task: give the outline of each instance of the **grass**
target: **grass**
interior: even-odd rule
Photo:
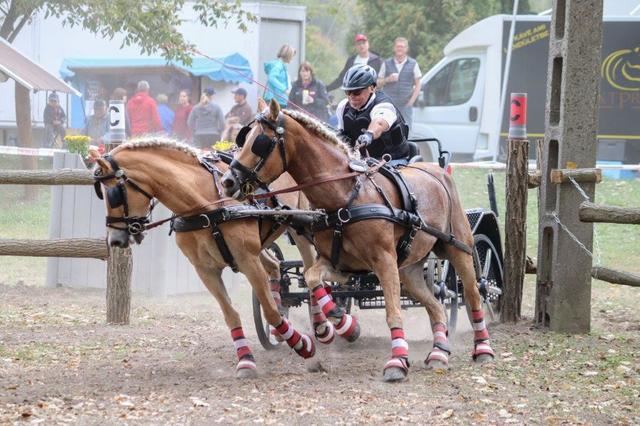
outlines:
[[[50,187],[41,187],[35,201],[23,201],[23,187],[10,185],[0,186],[0,238],[47,238],[48,234],[50,195]],[[640,244],[640,227],[605,224],[595,224],[596,245],[594,249],[595,259],[594,263],[631,272],[640,272],[640,252],[637,248]],[[454,169],[453,174],[464,208],[489,207],[488,192],[486,183],[487,169]],[[37,258],[0,257],[0,282],[13,283],[21,280],[34,284],[43,284],[46,268],[46,258]],[[596,188],[596,202],[606,204],[622,206],[640,206],[640,179],[628,181],[605,180]],[[529,190],[527,232],[527,254],[533,258],[537,257],[537,234],[538,230],[537,209],[537,190]],[[494,171],[500,225],[504,230],[505,208],[505,171]],[[22,165],[17,161],[17,157],[0,155],[0,169],[19,169]],[[287,259],[299,258],[298,250],[281,240],[280,245]],[[51,158],[40,158],[39,168],[51,168]]]

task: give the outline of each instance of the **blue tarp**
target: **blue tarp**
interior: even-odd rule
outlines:
[[[150,57],[125,59],[127,58],[64,58],[59,72],[62,78],[68,81],[74,77],[76,71],[84,69],[109,68],[155,68],[169,66],[183,70],[195,76],[206,76],[214,81],[239,82],[251,83],[253,76],[250,65],[247,59],[238,53],[235,53],[227,56],[210,59],[197,57],[192,59],[192,64],[187,66],[180,62],[168,62],[163,58],[156,58]]]

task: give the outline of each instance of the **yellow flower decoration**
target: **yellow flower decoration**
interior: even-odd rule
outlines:
[[[217,151],[229,151],[232,149],[236,146],[234,142],[228,141],[219,141],[212,145],[213,146],[211,147]]]

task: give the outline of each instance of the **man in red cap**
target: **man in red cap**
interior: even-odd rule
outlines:
[[[341,87],[344,76],[349,69],[354,65],[361,64],[365,64],[371,66],[377,73],[381,66],[382,62],[381,58],[376,54],[369,51],[369,43],[367,37],[363,34],[357,34],[354,40],[357,53],[349,57],[346,62],[344,67],[336,79],[327,86],[327,91],[331,91]]]

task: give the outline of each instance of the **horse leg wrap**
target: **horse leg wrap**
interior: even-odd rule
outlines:
[[[432,329],[434,340],[433,348],[426,358],[425,364],[429,365],[430,362],[435,361],[441,362],[448,367],[448,357],[451,353],[448,341],[448,332],[445,324],[441,323],[434,323]]]
[[[314,356],[315,352],[315,346],[312,339],[308,336],[304,334],[301,334],[293,328],[283,316],[281,323],[275,328],[278,332],[287,343],[297,354],[306,359]]]
[[[332,323],[328,321],[317,301],[315,296],[311,296],[311,308],[312,320],[315,336],[318,341],[324,344],[330,344],[334,340],[335,334],[335,329]]]
[[[482,309],[478,310],[472,310],[472,318],[474,333],[474,349],[472,355],[474,361],[480,355],[489,355],[494,359],[495,354],[489,343],[489,334],[484,319],[484,313]]]
[[[337,334],[351,342],[356,340],[359,335],[359,327],[356,319],[335,304],[322,284],[313,289],[313,295],[316,299],[324,314],[327,317],[334,323]]]
[[[271,278],[273,279],[269,279],[269,284],[272,296],[276,304],[278,310],[282,315],[284,311],[281,298],[280,290],[281,290],[280,284],[280,280],[279,279],[275,279]]]
[[[233,340],[237,355],[239,361],[236,367],[236,370],[245,369],[256,369],[255,360],[251,351],[248,345],[248,342],[244,335],[242,327],[238,327],[231,330],[231,335]]]
[[[407,372],[409,367],[408,356],[408,344],[405,339],[403,328],[396,327],[391,329],[392,349],[392,355],[385,365],[384,370],[391,368],[399,368]]]

